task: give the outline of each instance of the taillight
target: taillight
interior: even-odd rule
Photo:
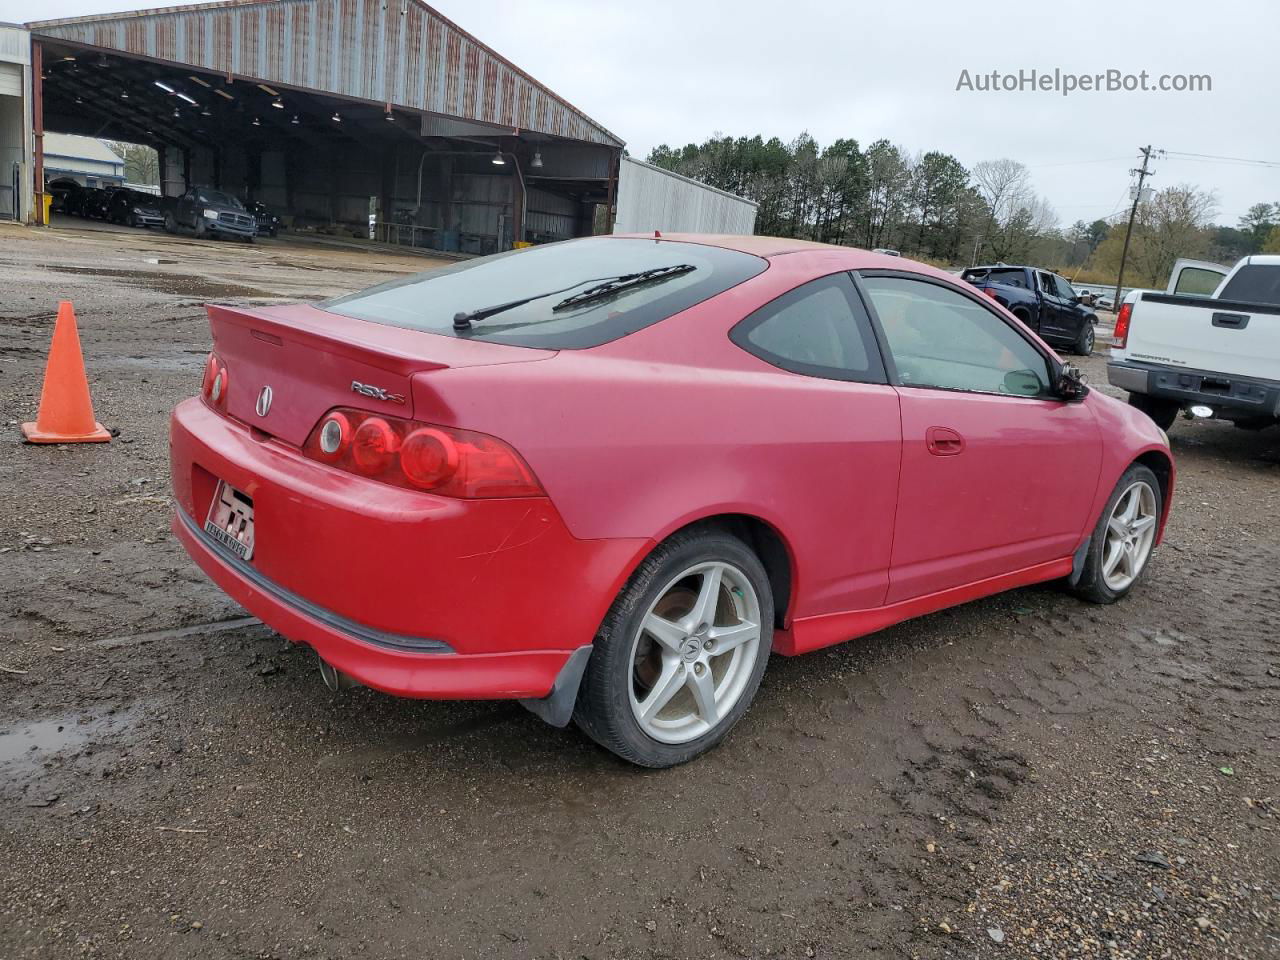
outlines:
[[[206,361],[202,385],[202,394],[208,403],[217,409],[225,409],[229,378],[226,368],[216,354],[211,352]]]
[[[987,287],[982,290],[983,294],[994,300],[997,300],[997,293],[993,287]]]
[[[1121,305],[1117,317],[1112,344],[1113,347],[1124,348],[1127,343],[1133,306],[1132,302],[1126,302]]]
[[[545,494],[530,468],[513,448],[498,438],[472,431],[422,423],[345,408],[326,413],[302,448],[307,456],[360,475],[405,488],[426,491],[444,496],[473,499],[531,497]]]

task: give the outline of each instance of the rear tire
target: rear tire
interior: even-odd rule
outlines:
[[[1129,593],[1149,567],[1163,511],[1163,493],[1155,474],[1145,465],[1132,464],[1120,478],[1099,519],[1090,541],[1080,579],[1072,590],[1082,598],[1101,605],[1113,603]]]
[[[1157,398],[1153,398],[1145,394],[1130,393],[1128,401],[1130,405],[1147,414],[1160,429],[1167,431],[1177,418],[1180,408],[1176,402]]]
[[[1095,341],[1095,332],[1093,323],[1087,321],[1083,327],[1073,346],[1073,352],[1081,356],[1090,356],[1093,352]]]
[[[164,217],[164,226],[166,233],[175,234],[178,232],[178,227],[175,216],[171,213],[166,213]]]
[[[773,634],[773,600],[767,573],[755,553],[737,538],[717,527],[699,526],[677,534],[657,547],[634,573],[613,604],[598,633],[575,705],[574,720],[590,738],[627,761],[644,767],[663,768],[687,762],[717,745],[748,709],[767,665]]]

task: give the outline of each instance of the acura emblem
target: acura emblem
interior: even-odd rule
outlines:
[[[269,412],[272,402],[273,393],[271,387],[268,385],[263,387],[258,396],[255,409],[259,417],[266,417]]]

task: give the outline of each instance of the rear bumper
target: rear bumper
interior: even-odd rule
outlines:
[[[1192,369],[1126,361],[1108,363],[1108,380],[1114,386],[1127,391],[1176,402],[1182,406],[1201,404],[1212,408],[1216,415],[1232,418],[1280,416],[1280,382]]]
[[[401,489],[347,474],[306,459],[294,448],[272,439],[256,439],[244,426],[212,411],[201,400],[188,400],[175,409],[171,422],[171,460],[176,510],[173,532],[200,568],[231,597],[286,638],[312,646],[330,664],[370,687],[401,696],[449,699],[534,698],[546,697],[572,652],[592,642],[606,611],[648,541],[574,539],[546,499],[459,501]],[[202,531],[218,479],[253,498],[256,548],[250,565],[230,555]]]

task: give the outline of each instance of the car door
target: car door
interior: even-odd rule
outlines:
[[[188,189],[180,198],[177,205],[177,219],[180,224],[190,227],[195,225],[195,210],[197,203],[197,195],[195,189]]]
[[[1186,259],[1180,259],[1175,262],[1166,290],[1167,294],[1210,297],[1230,271],[1227,267],[1209,262]]]
[[[1066,279],[1055,274],[1053,279],[1061,307],[1063,322],[1063,336],[1074,341],[1078,338],[1081,331],[1089,322],[1091,311],[1081,303],[1079,295]]]
[[[1064,303],[1057,288],[1054,275],[1045,271],[1036,271],[1037,284],[1041,294],[1040,324],[1037,332],[1047,339],[1059,339],[1070,338],[1070,305]]]
[[[884,343],[889,377],[900,395],[903,447],[887,602],[894,603],[1072,557],[1091,525],[1090,510],[1100,471],[1100,433],[1088,405],[1057,400],[1051,389],[1057,364],[1042,348],[979,298],[944,280],[888,271],[863,271],[858,279]]]
[[[787,469],[758,471],[752,482],[758,486],[774,476],[780,485],[766,495],[786,514],[787,538],[795,556],[797,591],[790,613],[797,619],[881,606],[887,590],[901,444],[899,400],[887,377],[871,321],[848,273],[842,272],[808,281],[755,310],[732,328],[729,339],[759,360],[764,374],[756,383],[764,413],[763,435],[776,428],[787,441],[772,450]]]

